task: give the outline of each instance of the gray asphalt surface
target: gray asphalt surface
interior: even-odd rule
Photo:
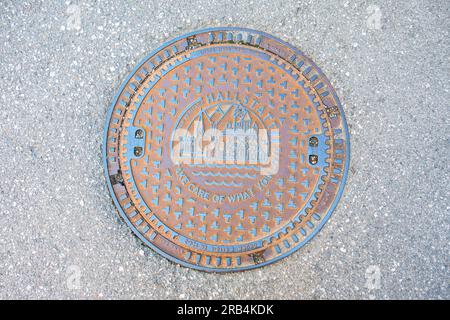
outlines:
[[[450,298],[449,246],[450,240],[450,196],[449,55],[450,6],[448,1],[226,1],[208,0],[135,2],[109,1],[1,1],[0,8],[0,193],[0,298],[76,298],[99,299],[134,298],[196,298],[209,299],[226,298],[321,299]],[[118,218],[104,180],[101,147],[106,111],[125,76],[142,57],[164,41],[183,33],[208,26],[242,26],[266,31],[300,48],[319,65],[335,87],[345,110],[351,133],[351,169],[343,198],[326,226],[308,245],[282,261],[261,269],[224,275],[208,274],[175,265],[144,246]]]

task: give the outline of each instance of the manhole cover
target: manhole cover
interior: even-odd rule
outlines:
[[[228,271],[248,269],[268,264],[288,255],[305,244],[324,224],[337,204],[345,183],[349,160],[349,136],[342,109],[335,92],[327,79],[316,65],[298,50],[274,37],[254,30],[234,28],[214,28],[191,33],[168,42],[147,56],[133,71],[121,87],[109,111],[106,124],[104,148],[105,170],[110,191],[122,217],[143,242],[167,258],[183,265],[207,271]]]

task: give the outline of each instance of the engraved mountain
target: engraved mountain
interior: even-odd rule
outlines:
[[[200,111],[199,113],[188,126],[188,131],[192,133],[201,134],[201,135],[209,129],[217,129],[223,132],[227,129],[235,130],[248,130],[252,129],[257,130],[264,127],[263,123],[258,118],[254,113],[243,106],[238,104],[219,104]]]

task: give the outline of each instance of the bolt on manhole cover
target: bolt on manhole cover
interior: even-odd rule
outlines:
[[[149,246],[169,259],[186,266],[207,271],[236,271],[266,265],[292,253],[314,236],[327,220],[337,203],[344,187],[349,163],[349,135],[342,108],[331,84],[317,66],[299,50],[266,33],[240,28],[212,28],[191,33],[171,40],[150,54],[134,69],[117,94],[107,116],[104,146],[105,170],[110,191],[120,214],[136,235]]]

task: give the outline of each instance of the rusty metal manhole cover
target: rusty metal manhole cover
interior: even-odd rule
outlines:
[[[332,86],[316,65],[299,50],[270,35],[253,30],[236,28],[214,28],[190,33],[168,42],[147,56],[133,71],[121,87],[108,113],[103,151],[108,185],[120,214],[138,237],[156,251],[171,260],[186,266],[207,271],[231,271],[248,269],[268,264],[288,255],[302,246],[315,235],[327,220],[338,202],[346,180],[349,158],[349,136],[342,109]]]

